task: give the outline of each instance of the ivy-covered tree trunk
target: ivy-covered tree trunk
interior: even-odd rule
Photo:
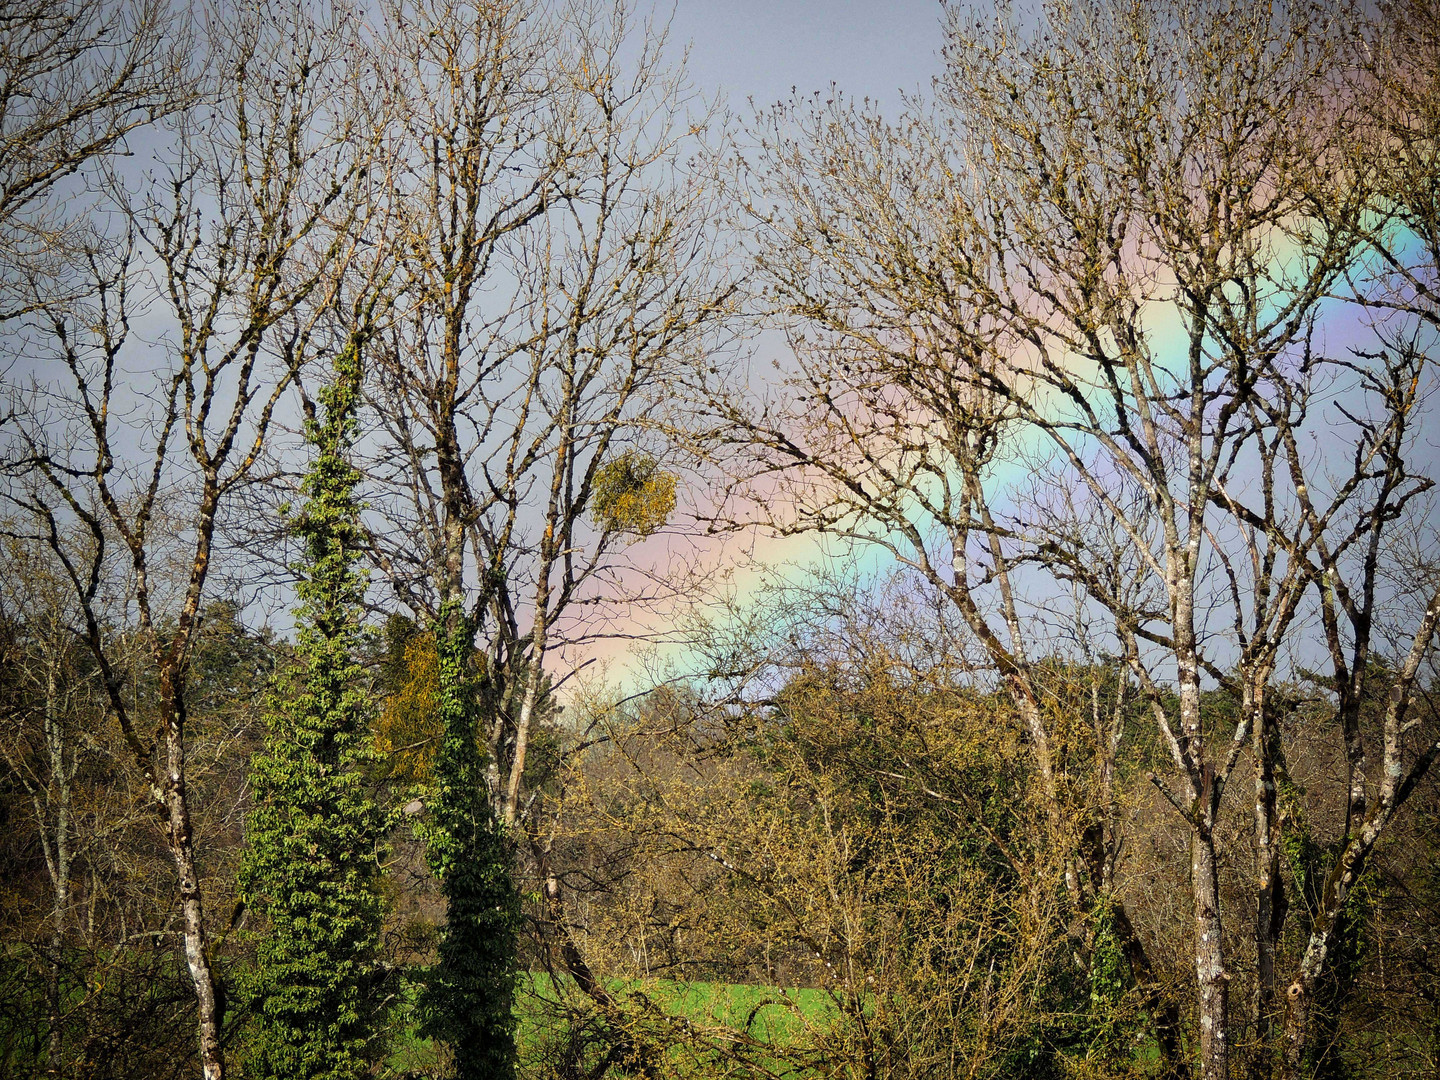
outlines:
[[[512,853],[489,797],[477,737],[478,690],[473,669],[473,629],[458,599],[445,602],[435,628],[438,665],[437,706],[443,726],[443,741],[434,763],[428,822],[424,829],[428,862],[447,900],[447,923],[440,943],[438,962],[430,972],[423,999],[426,1033],[450,1045],[456,1080],[506,1080],[515,1074],[513,1001],[519,904],[511,873]]]
[[[309,421],[307,436],[318,452],[302,487],[307,500],[295,528],[305,540],[305,559],[298,592],[298,661],[290,676],[288,698],[278,692],[269,711],[264,749],[251,763],[255,805],[248,822],[249,849],[241,876],[244,899],[261,921],[255,967],[246,984],[259,1023],[250,1061],[254,1075],[277,1080],[339,1080],[367,1075],[378,1053],[377,954],[382,920],[381,857],[386,818],[367,788],[364,769],[373,759],[361,669],[355,656],[360,641],[364,576],[356,567],[361,541],[355,488],[359,475],[347,460],[360,388],[360,344],[353,341],[335,362],[335,382],[319,395],[324,415]]]

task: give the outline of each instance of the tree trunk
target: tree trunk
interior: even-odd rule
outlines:
[[[177,871],[186,961],[196,991],[199,1048],[204,1080],[223,1080],[224,1068],[221,1044],[221,1019],[217,1005],[214,977],[208,957],[201,888],[195,858],[187,795],[185,750],[183,738],[184,710],[173,670],[164,670],[160,680],[160,704],[166,733],[167,758],[164,788],[167,839]]]
[[[1114,932],[1136,984],[1144,994],[1143,1007],[1151,1016],[1164,1075],[1175,1080],[1188,1080],[1191,1071],[1184,1059],[1178,1005],[1156,979],[1145,947],[1124,903],[1112,894],[1110,900]],[[1108,827],[1087,829],[1081,836],[1082,856],[1091,879],[1108,892],[1111,884],[1104,869],[1106,861],[1116,847]],[[1113,773],[1114,760],[1110,756],[1104,770],[1105,774]],[[1112,822],[1116,815],[1107,809]],[[1106,806],[1111,806],[1107,793]]]
[[[1201,1080],[1229,1080],[1228,975],[1224,969],[1224,953],[1214,835],[1223,781],[1217,779],[1212,761],[1208,761],[1201,707],[1198,653],[1194,622],[1195,607],[1193,585],[1198,539],[1193,536],[1183,553],[1176,542],[1166,562],[1171,574],[1174,634],[1180,717],[1186,754],[1178,764],[1188,772],[1191,837],[1191,881],[1193,914],[1195,922],[1195,964],[1198,1005]],[[1191,522],[1201,517],[1192,506]],[[1196,486],[1192,475],[1191,490]]]
[[[544,882],[545,913],[553,941],[558,941],[561,966],[581,991],[591,999],[609,1023],[602,1036],[609,1042],[609,1051],[604,1061],[618,1063],[626,1074],[640,1077],[644,1080],[657,1080],[660,1074],[654,1050],[627,1027],[625,1012],[589,966],[574,939],[564,909],[563,887],[558,877],[551,871],[546,854],[531,839],[538,870]],[[588,1075],[601,1075],[607,1071],[602,1068]]]
[[[1303,1080],[1315,984],[1323,970],[1343,899],[1335,909],[1333,919],[1328,906],[1317,919],[1299,969],[1286,994],[1286,1007],[1283,1034],[1283,1061],[1282,1074],[1285,1080]]]
[[[502,820],[507,827],[513,827],[516,822],[520,789],[528,748],[529,733],[544,677],[544,663],[547,645],[551,563],[554,548],[552,507],[552,522],[548,524],[542,544],[542,563],[535,598],[535,612],[525,690],[516,723],[515,742],[504,800]]]
[[[1288,1080],[1303,1080],[1310,1030],[1311,1010],[1316,983],[1324,971],[1330,947],[1338,928],[1350,891],[1363,873],[1368,856],[1393,812],[1393,801],[1382,800],[1382,804],[1364,823],[1358,836],[1351,838],[1342,851],[1336,865],[1329,871],[1321,895],[1321,903],[1301,963],[1286,993],[1286,1007],[1283,1034],[1283,1076]]]
[[[1193,830],[1191,844],[1191,869],[1196,938],[1196,972],[1199,1001],[1200,1061],[1202,1080],[1229,1080],[1228,1011],[1228,974],[1224,971],[1217,871],[1212,831],[1207,826]]]
[[[521,781],[528,749],[528,736],[543,674],[543,651],[539,651],[533,654],[524,694],[516,723],[516,738],[504,802],[502,821],[506,827],[513,827],[516,821]],[[535,636],[543,638],[543,615],[537,615]],[[543,650],[543,640],[538,643],[539,650]]]
[[[1255,760],[1254,801],[1256,896],[1255,943],[1257,969],[1251,1004],[1253,1046],[1247,1065],[1248,1075],[1254,1080],[1261,1080],[1269,1072],[1267,1065],[1274,1025],[1276,977],[1276,954],[1286,912],[1286,901],[1281,873],[1281,846],[1277,801],[1276,768],[1280,751],[1278,728],[1258,694],[1252,705],[1252,736]]]
[[[54,897],[46,990],[49,1031],[47,1050],[47,1074],[60,1076],[63,1047],[62,1014],[62,959],[64,922],[69,904],[69,884],[71,853],[69,841],[70,819],[70,789],[65,757],[64,736],[58,714],[58,659],[52,659],[48,666],[45,705],[45,730],[51,775],[56,788],[56,813],[53,876]]]

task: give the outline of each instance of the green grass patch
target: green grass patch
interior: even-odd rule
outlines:
[[[653,978],[608,980],[607,990],[641,1029],[672,1035],[664,1055],[669,1076],[716,1076],[717,1055],[704,1050],[706,1043],[748,1042],[750,1054],[782,1074],[790,1071],[754,1045],[761,1044],[782,1051],[807,1043],[806,1029],[831,1027],[840,1017],[833,999],[823,990]],[[524,1075],[536,1073],[538,1065],[571,1049],[593,1061],[603,1046],[602,1033],[595,1027],[574,1026],[573,1015],[587,1012],[588,1000],[575,987],[562,983],[558,988],[547,974],[524,973],[516,993],[517,1042]],[[418,1036],[412,1011],[386,1064],[393,1076],[426,1076],[434,1074],[441,1063],[434,1041]]]
[[[620,1022],[637,1041],[659,1056],[663,1074],[674,1077],[717,1077],[728,1075],[739,1057],[778,1075],[809,1075],[788,1053],[812,1045],[816,1030],[830,1030],[840,1018],[840,1010],[824,990],[653,978],[609,980],[606,987],[625,1018]],[[613,1042],[616,1032],[599,1030],[606,1023],[572,987],[556,987],[547,976],[530,976],[518,996],[520,1026],[517,1036],[522,1061],[539,1064],[564,1058],[589,1070]]]
[[[699,1024],[720,1026],[748,1032],[752,1037],[785,1046],[808,1025],[833,1023],[840,1013],[828,992],[810,988],[785,988],[758,985],[651,978],[647,979],[614,979],[607,981],[607,990],[619,1001],[643,1008],[648,1002],[666,1016]],[[530,975],[517,996],[517,1010],[523,1025],[546,1006],[559,1004],[560,998],[547,975]]]

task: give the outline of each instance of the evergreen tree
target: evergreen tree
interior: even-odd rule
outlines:
[[[434,763],[429,820],[423,831],[429,864],[447,900],[447,923],[440,943],[438,962],[429,974],[423,1001],[427,1034],[450,1044],[457,1080],[506,1080],[515,1074],[513,1000],[519,904],[512,878],[510,847],[488,797],[476,727],[479,693],[473,669],[473,629],[456,599],[443,604],[435,629],[438,664],[437,710],[443,723],[443,739]]]
[[[251,1065],[257,1076],[279,1080],[338,1080],[366,1075],[377,1051],[377,995],[372,992],[383,912],[379,850],[387,821],[367,787],[364,770],[374,758],[358,655],[365,579],[356,564],[360,548],[359,507],[354,494],[359,475],[346,458],[354,427],[360,387],[360,343],[353,340],[335,361],[335,381],[319,395],[324,415],[309,420],[306,437],[318,452],[302,485],[307,500],[295,528],[306,544],[299,595],[297,661],[289,680],[293,692],[287,700],[272,698],[264,747],[251,763],[255,805],[248,822],[249,847],[242,875],[243,896],[262,921],[255,966],[246,986],[259,1018]]]

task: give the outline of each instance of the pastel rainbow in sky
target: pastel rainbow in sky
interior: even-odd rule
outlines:
[[[826,5],[823,19],[807,0],[678,0],[670,23],[673,46],[689,45],[687,70],[702,93],[720,92],[744,116],[746,98],[760,108],[771,101],[836,85],[850,95],[883,100],[887,112],[897,111],[901,91],[923,90],[940,70],[940,8],[929,0],[909,0],[903,3],[857,0]],[[567,660],[600,662],[611,682],[643,682],[655,649],[682,671],[687,661],[683,626],[720,596],[741,609],[777,580],[801,583],[818,575],[838,573],[877,578],[892,574],[900,565],[883,545],[816,535],[780,536],[754,529],[718,536],[701,536],[683,529],[639,543],[628,554],[636,565],[660,574],[685,565],[700,585],[684,600],[616,607],[603,629],[616,636],[593,640]],[[1373,329],[1354,305],[1337,300],[1319,304],[1314,345],[1334,356],[1372,339]],[[1162,296],[1145,313],[1149,343],[1156,356],[1183,357],[1190,341],[1179,307]],[[1033,434],[995,464],[989,486],[996,493],[1027,479],[1030,459],[1045,452],[1041,437]],[[1298,246],[1279,233],[1268,254],[1270,277],[1281,283],[1299,255]],[[633,573],[621,575],[622,583],[644,577]]]
[[[681,529],[639,543],[630,553],[636,563],[662,573],[683,563],[691,574],[688,594],[648,608],[636,605],[618,610],[609,628],[620,636],[591,643],[582,651],[585,658],[601,661],[606,678],[631,690],[652,676],[657,656],[668,665],[667,673],[684,674],[701,662],[687,648],[684,631],[699,618],[723,618],[725,609],[742,611],[779,583],[799,585],[825,576],[880,580],[903,568],[885,544],[814,534],[780,536],[757,527],[717,536],[703,536]],[[1143,315],[1149,348],[1157,358],[1172,357],[1182,362],[1191,344],[1180,307],[1162,286]],[[1335,356],[1373,337],[1363,313],[1353,304],[1336,300],[1321,304],[1313,341],[1316,349]],[[1033,433],[993,465],[987,487],[997,499],[1030,477],[1031,462],[1050,449],[1043,436]],[[1281,240],[1271,252],[1270,277],[1279,290],[1299,256],[1295,245]],[[1073,373],[1084,380],[1088,364],[1076,357]]]

